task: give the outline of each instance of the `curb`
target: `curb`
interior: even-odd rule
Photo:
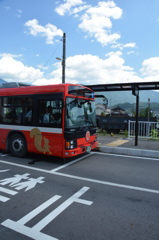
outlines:
[[[138,149],[130,148],[113,147],[109,146],[100,146],[99,148],[98,146],[98,151],[108,153],[120,154],[125,155],[135,156],[142,157],[159,158],[159,151],[149,150]]]

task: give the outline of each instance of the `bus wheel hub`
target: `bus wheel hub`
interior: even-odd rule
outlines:
[[[23,146],[23,144],[21,140],[19,139],[15,139],[17,140],[14,140],[12,145],[14,150],[14,151],[18,152],[21,151],[21,150]]]

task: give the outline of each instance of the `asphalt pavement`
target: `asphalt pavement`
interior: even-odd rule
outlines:
[[[150,139],[142,139],[138,138],[137,145],[136,147],[135,144],[135,139],[133,138],[128,138],[117,136],[102,135],[98,135],[98,142],[99,142],[97,150],[102,152],[127,155],[133,156],[146,157],[155,158],[159,158],[159,141]]]

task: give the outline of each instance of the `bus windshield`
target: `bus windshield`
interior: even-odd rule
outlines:
[[[76,98],[67,98],[66,101],[66,117],[65,128],[66,128],[82,129],[85,127],[96,127],[96,119],[95,106],[95,102],[91,100],[88,100]]]

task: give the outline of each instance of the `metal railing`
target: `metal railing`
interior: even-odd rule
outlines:
[[[138,137],[141,138],[148,138],[159,139],[159,122],[157,122],[139,121],[138,124]],[[131,138],[135,137],[135,130],[136,122],[134,121],[129,120],[128,127],[128,137]]]

